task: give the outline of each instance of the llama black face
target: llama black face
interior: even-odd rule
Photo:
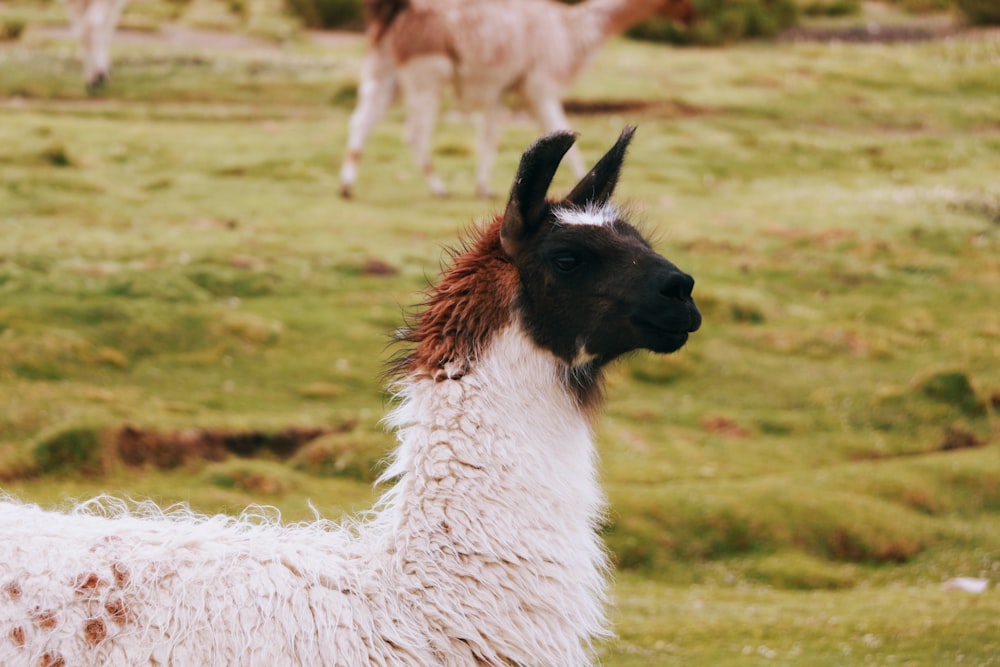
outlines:
[[[693,279],[654,251],[639,231],[621,219],[616,209],[608,203],[617,181],[626,147],[635,129],[628,128],[614,146],[563,202],[549,203],[543,198],[560,159],[573,141],[573,134],[556,134],[543,138],[525,152],[501,229],[501,240],[508,255],[517,268],[522,281],[517,302],[525,327],[536,342],[572,365],[595,362],[601,365],[631,350],[644,349],[667,354],[680,348],[701,324],[701,316],[692,298]]]
[[[517,262],[522,282],[518,303],[525,326],[536,342],[573,365],[593,361],[603,364],[625,353],[640,348],[662,353],[672,352],[680,348],[700,325],[701,317],[691,295],[695,280],[654,251],[634,227],[618,219],[612,208],[595,211],[555,208],[542,230],[523,247]],[[601,224],[591,219],[605,216],[609,219]]]

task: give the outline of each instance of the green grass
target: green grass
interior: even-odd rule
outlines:
[[[852,664],[997,664],[1000,565],[1000,363],[1000,191],[995,172],[1000,153],[1000,41],[988,38],[892,45],[760,44],[717,50],[679,50],[622,41],[611,42],[570,93],[578,101],[652,101],[643,111],[573,117],[585,156],[595,158],[628,122],[640,126],[619,189],[660,250],[694,276],[706,323],[679,355],[628,358],[610,374],[608,409],[597,430],[612,509],[605,536],[620,565],[615,616],[621,638],[601,650],[606,665]],[[436,136],[438,168],[456,194],[448,200],[431,200],[400,139],[402,115],[398,107],[376,128],[353,202],[337,198],[337,172],[363,44],[298,41],[232,49],[124,41],[114,48],[114,81],[98,99],[85,96],[73,43],[36,31],[39,22],[56,20],[49,4],[0,5],[0,14],[36,17],[19,41],[0,43],[0,478],[4,491],[51,506],[102,492],[192,503],[199,510],[235,512],[250,502],[274,505],[290,520],[310,518],[310,501],[328,517],[365,508],[375,498],[370,471],[393,444],[378,424],[389,403],[378,376],[392,352],[384,344],[463,231],[504,204],[473,199],[472,124],[446,117]],[[130,469],[114,457],[113,432],[127,424],[164,433],[191,428],[276,432],[291,426],[323,426],[336,431],[287,461],[274,456],[184,463],[170,470]],[[521,152],[537,131],[518,119],[506,126],[492,185],[504,193]],[[992,586],[980,596],[940,589],[951,576],[986,577]],[[569,173],[558,173],[556,190],[572,185]],[[367,270],[377,260],[395,271]]]

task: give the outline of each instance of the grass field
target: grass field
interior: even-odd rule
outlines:
[[[615,618],[620,639],[602,648],[604,665],[1000,665],[1000,170],[1000,35],[978,35],[900,44],[777,43],[681,50],[624,41],[611,42],[572,91],[573,122],[588,160],[597,156],[628,122],[640,127],[619,190],[666,256],[694,275],[705,324],[683,351],[671,357],[634,356],[611,373],[608,407],[598,432],[611,511],[605,537],[619,564]],[[436,134],[437,166],[456,194],[445,201],[430,198],[401,141],[402,115],[398,108],[379,126],[365,156],[355,201],[337,198],[337,172],[362,49],[361,39],[288,33],[277,19],[252,32],[204,19],[214,33],[157,24],[155,2],[136,2],[114,51],[113,82],[98,98],[84,95],[75,48],[56,5],[0,2],[0,17],[25,16],[32,22],[18,41],[0,42],[0,489],[49,506],[106,491],[232,513],[249,503],[275,505],[290,520],[309,518],[309,500],[328,517],[366,507],[377,494],[372,473],[393,442],[378,423],[389,402],[378,375],[392,352],[385,343],[463,231],[504,204],[473,198],[472,123],[449,111]],[[506,125],[493,185],[505,193],[521,151],[537,132],[517,113]],[[941,588],[953,576],[985,577],[991,586],[979,595]],[[206,460],[205,450],[219,440],[255,456]],[[291,429],[325,429],[323,437],[290,452]],[[559,173],[556,189],[572,185],[569,173]]]

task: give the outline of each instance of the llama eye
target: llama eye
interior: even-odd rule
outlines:
[[[581,262],[579,258],[575,255],[567,253],[556,255],[551,260],[553,265],[558,271],[565,272],[570,272],[577,268]]]

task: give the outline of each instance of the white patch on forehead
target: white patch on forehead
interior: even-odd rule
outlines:
[[[611,204],[606,204],[599,206],[589,204],[585,208],[567,207],[557,207],[552,211],[558,223],[566,225],[583,225],[606,226],[611,224],[620,218],[620,213],[617,207]]]

